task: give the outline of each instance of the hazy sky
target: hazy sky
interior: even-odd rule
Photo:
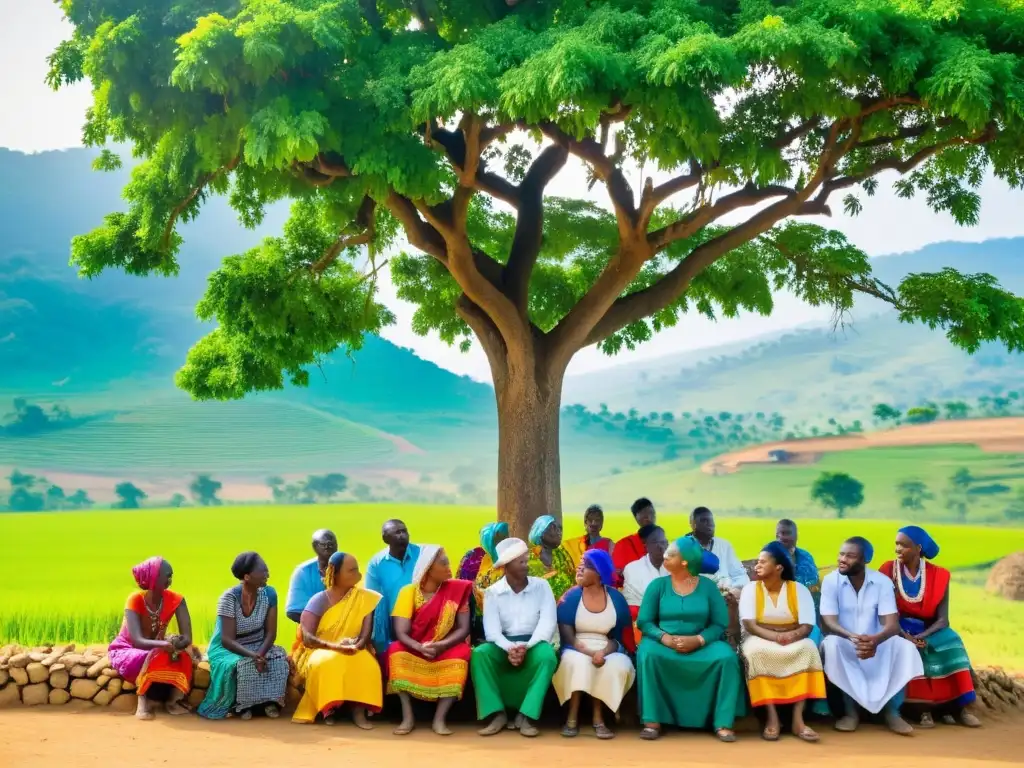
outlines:
[[[89,84],[83,84],[54,93],[45,85],[46,57],[70,32],[58,6],[46,0],[0,0],[0,104],[5,105],[0,117],[0,146],[30,152],[79,146],[84,112],[90,102]],[[932,242],[947,240],[977,240],[1024,235],[1024,193],[1007,189],[1001,182],[988,181],[981,192],[984,201],[980,225],[970,229],[958,228],[948,217],[932,214],[921,200],[905,201],[892,196],[884,177],[878,196],[864,201],[864,212],[854,220],[841,215],[841,201],[835,201],[836,216],[831,223],[872,256],[915,250]],[[673,352],[722,344],[828,317],[786,297],[780,297],[775,314],[769,318],[751,316],[715,323],[694,317],[663,333],[636,352],[610,359],[591,349],[582,351],[572,365],[572,373],[592,370],[612,364],[661,356]],[[477,348],[465,355],[433,338],[416,337],[408,328],[413,308],[397,300],[388,279],[380,281],[386,303],[395,310],[400,322],[385,333],[386,337],[451,370],[485,380],[490,379],[485,357]],[[585,186],[583,168],[578,164],[568,166],[549,190],[554,195],[578,195]],[[600,188],[595,188],[592,198],[604,204]],[[633,173],[631,180],[638,189],[639,173]]]

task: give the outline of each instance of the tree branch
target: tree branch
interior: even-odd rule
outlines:
[[[172,235],[178,219],[188,207],[205,189],[208,185],[222,174],[231,172],[237,165],[241,158],[240,154],[231,160],[225,165],[211,172],[202,175],[197,183],[183,200],[171,211],[160,241],[160,250],[166,251],[169,246]]]
[[[465,137],[461,131],[453,131],[435,126],[425,132],[427,139],[443,149],[452,167],[461,177],[464,173],[467,150]],[[520,190],[518,186],[497,174],[487,171],[485,162],[480,161],[475,174],[475,185],[477,189],[505,202],[514,208],[518,208]],[[481,129],[478,141],[481,150],[503,134],[498,130],[507,126],[500,126],[499,128]],[[508,131],[512,130],[513,126],[508,126]]]
[[[391,190],[387,199],[388,210],[397,218],[402,225],[409,243],[420,250],[428,254],[447,266],[448,260],[445,239],[437,229],[428,222],[422,219],[415,205],[410,199]]]
[[[311,271],[318,275],[323,273],[337,258],[340,253],[346,248],[371,243],[374,232],[374,215],[377,203],[369,196],[365,196],[355,217],[355,223],[364,231],[354,234],[342,234],[325,250],[323,254],[311,267]]]
[[[568,156],[566,148],[559,145],[550,145],[543,150],[531,165],[520,186],[520,202],[515,231],[508,261],[504,269],[505,294],[516,304],[525,319],[527,315],[527,309],[530,278],[542,245],[543,233],[543,201],[545,188],[564,166]]]

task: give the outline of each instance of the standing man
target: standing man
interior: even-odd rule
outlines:
[[[726,540],[715,536],[715,521],[711,510],[705,507],[697,507],[690,516],[691,534],[706,552],[713,554],[718,560],[718,569],[710,572],[701,570],[721,587],[725,587],[736,600],[728,601],[730,605],[736,604],[741,590],[750,581],[747,572],[731,544]]]
[[[338,551],[337,538],[331,530],[321,529],[314,532],[312,539],[312,547],[316,557],[302,563],[295,568],[290,580],[286,604],[286,616],[294,622],[299,623],[302,613],[310,599],[324,589],[324,575],[330,557]]]
[[[387,546],[371,558],[366,568],[364,583],[365,588],[379,593],[383,596],[376,608],[374,619],[373,642],[378,654],[378,658],[382,658],[392,640],[391,615],[400,590],[412,582],[413,572],[421,547],[411,543],[407,527],[401,520],[390,519],[382,527],[382,539]]]
[[[613,563],[616,569],[617,581],[616,586],[622,587],[622,573],[626,566],[646,556],[647,550],[644,542],[638,532],[627,536],[615,543],[612,553]],[[648,498],[640,498],[635,501],[630,508],[639,530],[656,523],[656,512],[653,504]]]
[[[867,567],[873,556],[872,545],[862,537],[853,537],[844,542],[839,554],[837,570],[827,575],[822,582],[821,619],[828,632],[821,645],[825,675],[844,695],[845,715],[836,722],[835,729],[845,732],[855,731],[859,724],[858,704],[873,715],[883,711],[888,728],[899,735],[912,735],[913,729],[899,714],[906,686],[911,680],[924,674],[922,661],[915,645],[900,636],[899,616],[892,581],[878,572]]]

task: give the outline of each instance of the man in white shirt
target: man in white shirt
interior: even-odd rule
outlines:
[[[728,541],[715,536],[715,521],[711,510],[705,507],[697,507],[690,516],[691,534],[705,550],[718,557],[719,567],[717,571],[706,575],[722,587],[727,588],[734,599],[729,602],[735,607],[742,588],[750,581],[747,572],[732,546]]]
[[[860,536],[845,541],[839,553],[837,570],[827,575],[822,583],[820,610],[822,623],[828,633],[821,645],[826,677],[844,693],[845,715],[834,725],[838,731],[853,732],[859,725],[858,704],[873,715],[883,710],[888,728],[901,735],[911,735],[914,729],[899,715],[905,687],[910,680],[923,674],[923,663],[915,645],[899,636],[899,618],[892,581],[878,572],[867,567],[873,556],[872,545]]]
[[[648,553],[643,557],[626,565],[623,571],[623,586],[622,593],[625,598],[635,622],[637,614],[647,587],[654,579],[669,574],[663,564],[668,542],[664,529],[655,525],[641,527],[639,532]]]
[[[558,659],[552,644],[557,629],[556,604],[551,588],[546,580],[528,576],[529,547],[521,539],[506,539],[497,545],[495,567],[504,567],[506,576],[483,592],[483,624],[486,642],[473,649],[471,671],[479,719],[495,716],[479,733],[488,736],[501,732],[508,723],[507,709],[517,710],[516,725],[524,736],[533,737],[540,733],[534,723],[540,716],[546,693],[558,664]]]

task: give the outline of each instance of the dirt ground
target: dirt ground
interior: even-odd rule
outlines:
[[[1024,450],[1024,418],[1016,418],[978,419],[955,421],[940,421],[918,425],[907,425],[896,428],[861,434],[800,439],[763,444],[721,455],[701,466],[701,470],[708,474],[725,474],[737,471],[745,464],[772,463],[770,452],[784,449],[791,455],[788,464],[814,463],[825,453],[888,447],[903,447],[937,445],[975,445],[983,451],[1016,453]]]
[[[841,734],[822,728],[822,742],[810,746],[788,736],[771,745],[760,740],[756,732],[741,730],[737,743],[725,745],[702,733],[669,733],[656,743],[639,742],[635,731],[623,730],[613,742],[599,742],[585,731],[575,740],[562,739],[556,731],[547,731],[532,741],[510,731],[484,740],[469,726],[459,726],[453,737],[436,737],[424,724],[409,737],[394,737],[388,724],[379,723],[373,732],[361,732],[348,723],[330,727],[259,719],[246,723],[235,720],[211,723],[190,715],[179,718],[160,715],[152,722],[138,722],[132,716],[94,710],[71,711],[62,709],[7,710],[0,712],[0,767],[25,768],[71,765],[77,768],[139,768],[169,765],[198,768],[288,768],[329,764],[364,767],[406,765],[410,768],[469,766],[493,768],[531,764],[546,766],[687,766],[782,764],[856,764],[875,768],[892,767],[964,768],[971,766],[1020,765],[1024,717],[985,718],[985,728],[975,731],[945,725],[904,739],[875,726],[864,725],[856,734]]]

